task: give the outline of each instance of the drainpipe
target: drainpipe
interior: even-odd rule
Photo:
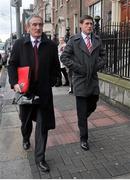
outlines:
[[[80,0],[80,17],[82,17],[82,0]]]

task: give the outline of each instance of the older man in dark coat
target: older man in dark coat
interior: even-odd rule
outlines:
[[[22,125],[21,126],[21,130],[23,138],[23,147],[26,151],[30,146],[30,138],[32,130],[32,120],[36,119],[35,142],[35,159],[38,166],[43,172],[49,171],[49,167],[45,160],[45,152],[48,134],[48,129],[55,129],[55,122],[52,91],[52,86],[55,86],[56,80],[60,73],[60,66],[58,58],[58,52],[57,47],[54,42],[48,39],[46,35],[42,33],[43,25],[43,21],[41,17],[37,15],[32,15],[27,22],[27,28],[28,34],[24,37],[17,40],[14,45],[12,50],[8,68],[9,80],[11,87],[17,92],[21,93],[21,88],[18,83],[18,79],[17,68],[22,67],[30,66],[30,84],[28,92],[24,96],[28,99],[34,98],[32,104],[26,104],[20,105],[20,117]],[[36,101],[34,100],[37,96]]]
[[[71,37],[66,46],[61,56],[61,62],[73,72],[72,76],[73,90],[76,97],[76,101],[78,120],[78,125],[80,132],[80,138],[81,144],[80,142],[81,147],[85,150],[89,150],[88,139],[88,126],[87,119],[92,112],[96,109],[96,105],[99,98],[99,88],[97,71],[101,68],[102,68],[105,63],[104,58],[105,55],[104,50],[102,47],[101,39],[96,35],[93,32],[93,18],[90,16],[86,15],[82,17],[81,16],[80,23],[81,33],[79,33]]]

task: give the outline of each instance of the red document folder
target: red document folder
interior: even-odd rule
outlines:
[[[17,72],[18,70],[18,84],[19,84],[21,89],[21,93],[26,93],[28,91],[29,85],[29,78],[30,70],[29,66],[24,66],[26,67],[18,67]]]

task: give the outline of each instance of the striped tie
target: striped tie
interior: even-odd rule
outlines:
[[[91,41],[90,36],[86,36],[86,45],[89,51],[90,53],[92,49],[92,45]]]

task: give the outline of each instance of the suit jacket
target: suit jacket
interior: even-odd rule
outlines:
[[[52,87],[53,86],[55,85],[57,77],[59,77],[60,71],[60,65],[58,57],[58,52],[57,47],[54,42],[50,41],[52,40],[47,39],[46,35],[43,33],[41,38],[41,42],[38,49],[38,58],[39,62],[38,77],[38,82],[36,87],[37,93],[37,94],[40,98],[40,107],[42,110],[44,123],[44,127],[47,129],[51,129],[55,127],[55,122],[53,106]],[[16,41],[14,45],[12,50],[11,55],[9,62],[8,70],[9,78],[9,82],[12,88],[16,84],[17,84],[18,79],[17,72],[17,67],[20,67],[29,66],[31,70],[30,92],[33,91],[33,79],[35,64],[34,54],[34,50],[32,44],[30,40],[30,36],[29,35],[27,36],[17,40]]]
[[[71,70],[72,70],[73,74],[72,75],[72,79],[74,94],[77,96],[88,97],[88,96],[93,94],[98,95],[99,93],[99,87],[97,71],[103,67],[105,63],[105,50],[103,49],[101,39],[96,35],[92,34],[92,46],[93,46],[91,51],[90,53],[80,33],[77,34],[71,37],[66,46],[61,56],[61,62]]]

